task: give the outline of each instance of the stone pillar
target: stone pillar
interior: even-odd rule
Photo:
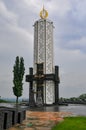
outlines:
[[[59,100],[59,67],[57,66],[55,66],[55,104],[58,104]]]
[[[33,85],[33,81],[30,81],[29,86],[29,105],[30,107],[34,107],[35,105],[34,94]],[[34,77],[33,76],[33,68],[29,68],[29,72],[30,76]]]
[[[4,118],[3,122],[4,120],[3,129],[7,129],[11,127],[12,125],[12,112],[4,110]]]
[[[0,111],[0,130],[3,130],[4,122],[4,113],[1,109]]]

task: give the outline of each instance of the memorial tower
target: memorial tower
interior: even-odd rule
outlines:
[[[58,87],[59,81],[59,73],[58,71],[59,67],[57,66],[54,67],[53,58],[54,60],[53,49],[53,43],[54,45],[53,38],[53,27],[54,29],[53,23],[52,21],[47,19],[48,15],[47,9],[46,11],[44,8],[43,6],[43,8],[40,12],[40,15],[41,19],[37,20],[34,24],[34,53],[33,68],[30,68],[30,70],[29,75],[26,75],[26,81],[31,83],[30,84],[29,103],[33,104],[31,100],[32,100],[32,95],[33,95],[35,101],[34,101],[36,105],[49,105],[56,104],[58,103],[59,95],[59,91]],[[31,94],[33,90],[33,94],[31,95]]]

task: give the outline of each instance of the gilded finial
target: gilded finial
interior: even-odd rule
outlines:
[[[44,9],[44,5],[43,8],[40,12],[40,16],[42,19],[46,19],[48,17],[48,13],[47,10]]]

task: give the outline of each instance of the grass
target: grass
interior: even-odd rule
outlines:
[[[86,130],[86,117],[68,117],[64,118],[64,121],[58,124],[51,129],[54,130]]]
[[[0,99],[0,103],[8,103],[6,100]]]

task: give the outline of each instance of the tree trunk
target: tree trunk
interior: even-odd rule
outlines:
[[[18,97],[16,97],[16,104],[18,104]]]

